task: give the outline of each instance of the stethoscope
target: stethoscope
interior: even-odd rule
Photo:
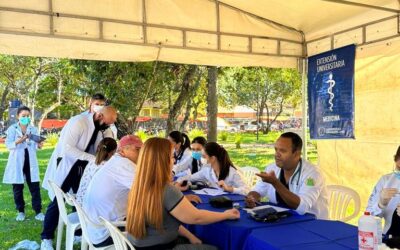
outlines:
[[[302,168],[302,159],[300,159],[299,164],[299,166],[291,178],[290,183],[292,185],[294,180],[296,177],[297,175],[297,182],[296,186],[300,185],[299,184]]]

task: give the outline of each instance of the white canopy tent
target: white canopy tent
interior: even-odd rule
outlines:
[[[398,0],[264,0],[111,0],[0,0],[0,53],[19,55],[117,61],[147,61],[158,60],[179,63],[224,66],[257,66],[297,68],[306,73],[305,57],[353,43],[357,44],[356,67],[355,140],[318,142],[320,165],[331,183],[340,183],[352,187],[361,193],[364,205],[368,194],[379,175],[392,170],[392,157],[400,138],[398,113],[400,105],[400,74],[396,67],[400,61],[400,42],[399,15],[400,4]],[[351,177],[343,177],[343,173],[351,173]],[[306,93],[306,83],[302,93]]]

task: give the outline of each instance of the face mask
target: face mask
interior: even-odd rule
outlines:
[[[393,172],[396,177],[396,178],[400,180],[400,170],[394,170]]]
[[[202,156],[200,160],[202,165],[204,165],[208,164],[207,160],[204,158]]]
[[[30,118],[28,117],[22,117],[18,119],[20,120],[19,121],[21,125],[28,126],[26,125],[30,124]]]
[[[192,157],[197,160],[199,160],[197,161],[201,160],[202,153],[199,151],[192,151]]]
[[[105,106],[101,105],[93,105],[92,110],[93,108],[93,112],[97,113],[101,111],[101,109]]]

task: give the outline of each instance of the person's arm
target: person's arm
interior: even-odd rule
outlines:
[[[300,203],[300,197],[297,195],[293,193],[282,184],[276,176],[274,171],[270,171],[272,172],[266,172],[268,173],[262,172],[256,175],[260,177],[261,177],[262,181],[271,184],[273,187],[279,194],[284,201],[289,207],[289,208],[296,209],[299,207]]]
[[[240,212],[236,209],[230,209],[223,212],[215,212],[204,210],[200,210],[194,207],[187,199],[183,197],[181,201],[170,211],[170,214],[183,223],[188,224],[195,224],[204,225],[213,223],[225,220],[232,220],[240,218]]]
[[[385,181],[385,176],[382,176],[377,183],[374,188],[369,198],[368,203],[366,209],[366,211],[368,211],[373,215],[382,217],[383,209],[379,206],[380,194],[383,189]]]
[[[93,161],[95,160],[95,156],[91,154],[84,152],[84,150],[78,149],[77,146],[78,143],[80,138],[84,135],[84,128],[81,123],[82,119],[83,118],[79,119],[75,119],[67,128],[65,132],[64,139],[63,143],[65,144],[63,155],[68,156],[74,159],[79,160]],[[91,135],[86,135],[89,136],[93,136]]]
[[[188,239],[191,244],[200,244],[203,242],[193,234],[191,232],[181,225],[178,230],[179,235],[184,237]]]
[[[190,150],[186,149],[180,161],[173,166],[173,171],[175,174],[179,174],[178,173],[186,170],[190,168],[191,167],[191,163],[193,159],[191,155]]]
[[[23,141],[23,138],[16,138],[16,129],[12,126],[11,126],[7,129],[6,133],[7,137],[6,135],[5,143],[6,147],[10,150],[11,150],[15,149],[17,145]]]

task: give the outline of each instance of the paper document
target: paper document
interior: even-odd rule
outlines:
[[[256,211],[260,209],[262,209],[270,207],[274,209],[278,212],[283,212],[291,210],[289,209],[280,207],[269,205],[261,205],[263,206],[258,206],[254,208],[250,209],[251,208],[244,208],[245,211],[247,211],[247,213],[254,213],[254,211]]]
[[[228,193],[224,191],[219,189],[203,188],[205,189],[197,190],[192,190],[194,193],[199,194],[205,195],[216,196],[226,194]]]

